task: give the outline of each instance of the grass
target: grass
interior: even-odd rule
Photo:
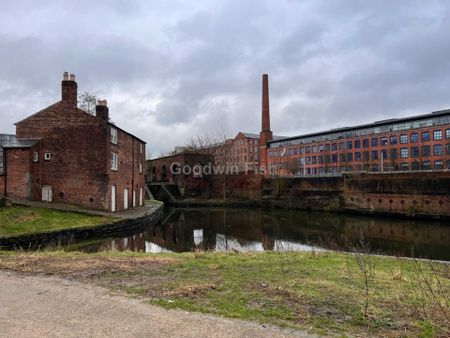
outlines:
[[[53,210],[49,209],[32,207],[12,206],[14,207],[0,208],[0,237],[21,235],[42,232],[58,230],[76,227],[86,226],[111,222],[114,218],[113,217],[93,216],[74,212]]]
[[[111,252],[88,254],[72,252],[42,252],[38,253],[0,253],[0,268],[9,269],[30,273],[44,273],[96,284],[168,308],[175,308],[255,321],[291,328],[311,331],[319,335],[342,337],[347,336],[394,337],[444,337],[450,332],[448,296],[450,292],[449,265],[437,264],[431,265],[410,260],[372,256],[373,275],[369,285],[368,309],[365,315],[365,282],[360,275],[360,270],[353,255],[342,253],[260,253],[238,254],[207,253],[163,254],[154,255]],[[434,294],[424,292],[429,286]],[[421,283],[424,276],[428,283]]]

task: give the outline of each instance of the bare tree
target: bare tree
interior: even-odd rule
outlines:
[[[93,115],[95,115],[96,100],[96,96],[91,94],[88,92],[84,92],[78,96],[78,104],[79,108],[84,110],[89,113]]]

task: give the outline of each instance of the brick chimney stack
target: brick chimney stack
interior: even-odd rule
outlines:
[[[267,142],[273,140],[273,135],[270,129],[270,120],[269,97],[268,74],[262,74],[262,105],[261,120],[260,145],[260,169],[264,171],[268,174],[267,157]]]
[[[77,84],[75,81],[75,75],[73,74],[68,75],[70,74],[68,72],[64,72],[63,76],[62,87],[62,101],[66,104],[71,107],[76,107],[77,105]]]
[[[109,118],[109,109],[107,105],[107,101],[106,99],[104,100],[97,100],[96,107],[96,117],[108,122]]]

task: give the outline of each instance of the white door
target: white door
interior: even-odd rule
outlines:
[[[128,188],[124,189],[124,209],[128,209],[128,189],[126,189]]]
[[[133,200],[132,198],[133,207],[137,206],[136,205],[136,191],[137,190],[133,189]]]
[[[46,185],[42,187],[42,201],[48,202],[52,202],[52,187],[47,185]]]
[[[111,186],[111,212],[115,212],[116,210],[116,188],[113,184],[113,186]]]
[[[140,188],[139,199],[139,205],[142,206],[143,204],[143,188]]]

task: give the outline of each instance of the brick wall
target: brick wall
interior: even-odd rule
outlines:
[[[262,175],[254,174],[240,174],[238,175],[214,175],[210,177],[210,194],[212,198],[222,198],[224,190],[225,189],[227,198],[248,199],[256,199],[261,196],[262,184]]]
[[[4,175],[0,175],[0,195],[4,195],[4,189],[5,177]]]
[[[108,162],[109,180],[109,187],[114,185],[116,189],[117,210],[124,210],[125,206],[124,199],[128,198],[128,208],[133,207],[133,198],[137,207],[141,204],[141,193],[142,195],[142,203],[145,198],[144,181],[145,146],[135,139],[125,132],[118,130],[118,137],[117,144],[110,143],[110,134],[108,134],[108,153],[110,157],[112,152],[118,154],[118,171],[111,170],[110,162]],[[111,188],[109,188],[108,193],[109,199],[111,196]],[[142,167],[142,171],[140,171],[140,164]]]
[[[66,105],[61,101],[26,119],[16,124],[16,134],[18,138],[41,138],[39,153],[39,162],[33,165],[35,174],[32,184],[33,198],[40,201],[42,186],[51,185],[53,192],[53,200],[57,202],[80,205],[91,208],[102,209],[108,209],[107,190],[108,178],[105,171],[109,158],[107,158],[106,147],[108,128],[105,122],[79,109]],[[8,162],[8,177],[15,166]],[[44,153],[50,153],[50,160],[44,160]],[[13,193],[9,188],[7,193]]]
[[[32,198],[32,190],[31,186],[32,180],[32,170],[30,153],[30,149],[12,148],[14,149],[7,149],[5,154],[6,164],[6,179],[5,183],[8,196],[20,198]]]

